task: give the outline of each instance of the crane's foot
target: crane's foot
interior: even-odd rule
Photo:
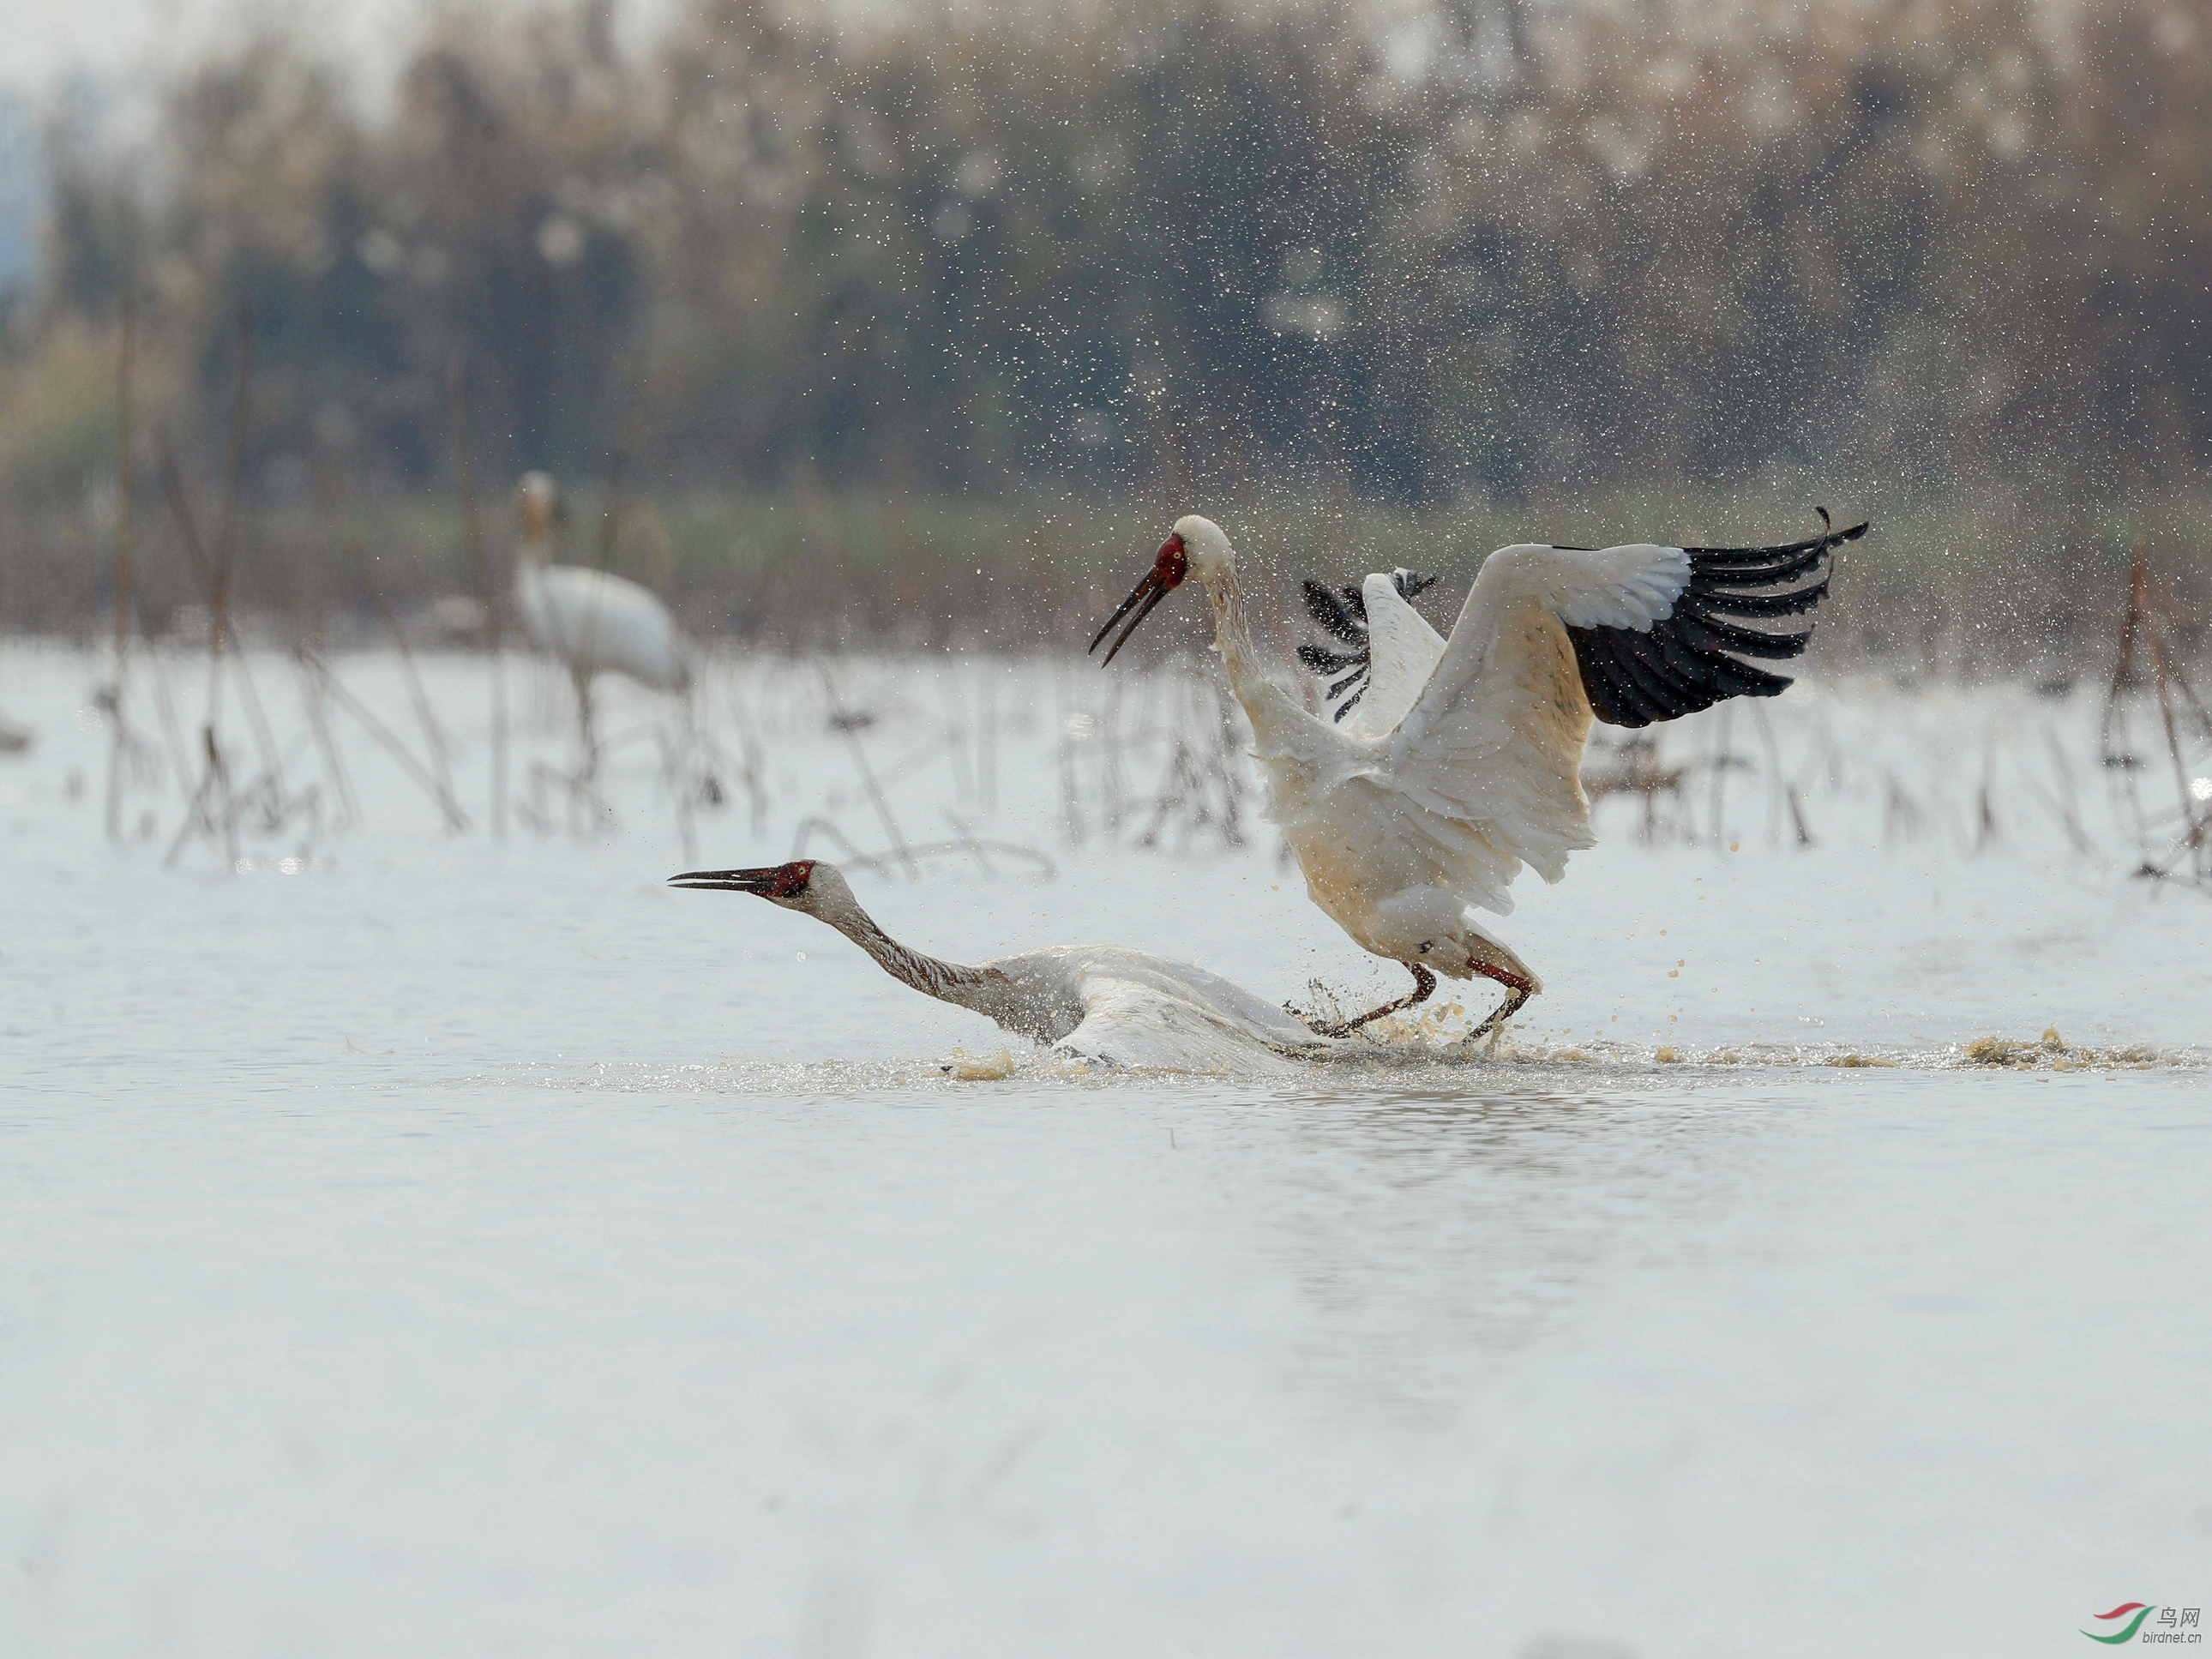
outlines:
[[[1434,974],[1424,966],[1410,963],[1406,964],[1414,976],[1416,989],[1407,996],[1376,1008],[1352,1020],[1334,1024],[1314,1024],[1314,1029],[1321,1035],[1332,1037],[1341,1037],[1375,1020],[1400,1012],[1425,1000],[1434,991],[1437,982]]]
[[[1535,986],[1530,979],[1495,965],[1478,964],[1474,972],[1507,987],[1509,994],[1505,1000],[1462,1041],[1468,1044],[1496,1032],[1535,994]]]

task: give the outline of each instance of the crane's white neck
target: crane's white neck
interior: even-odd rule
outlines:
[[[1215,647],[1232,682],[1266,672],[1266,664],[1257,650],[1249,602],[1233,563],[1222,563],[1196,573],[1209,598],[1215,623]]]
[[[1215,625],[1214,649],[1222,658],[1224,673],[1264,747],[1269,744],[1272,731],[1280,721],[1309,713],[1301,696],[1278,674],[1273,653],[1262,642],[1249,596],[1242,586],[1234,560],[1224,560],[1193,569],[1211,601]]]

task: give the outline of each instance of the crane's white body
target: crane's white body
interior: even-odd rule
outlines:
[[[1316,716],[1301,687],[1258,648],[1245,615],[1233,550],[1218,526],[1194,515],[1176,524],[1192,574],[1206,587],[1216,620],[1215,649],[1253,727],[1272,820],[1279,824],[1306,877],[1310,897],[1366,951],[1462,979],[1490,968],[1534,976],[1474,918],[1472,908],[1510,912],[1510,884],[1524,862],[1550,882],[1562,878],[1569,854],[1594,843],[1578,769],[1592,716],[1566,626],[1645,629],[1668,614],[1691,577],[1683,550],[1644,544],[1583,553],[1529,544],[1499,549],[1483,565],[1448,640],[1436,635],[1382,574],[1363,584],[1370,629],[1371,682],[1361,705],[1341,726]]]
[[[623,673],[656,690],[679,694],[690,687],[690,672],[684,642],[664,604],[647,589],[620,576],[590,568],[550,565],[526,543],[518,556],[514,590],[517,611],[530,640],[540,649],[560,659],[574,675],[586,679],[605,670]]]
[[[984,977],[969,998],[948,997],[1062,1054],[1101,1066],[1188,1072],[1228,1072],[1249,1060],[1255,1048],[1298,1054],[1322,1054],[1334,1046],[1287,1013],[1212,972],[1130,948],[1095,945],[1047,948],[979,963]]]
[[[1092,1066],[1204,1073],[1239,1070],[1274,1055],[1318,1056],[1337,1046],[1278,1008],[1207,970],[1131,949],[1104,945],[1039,949],[967,966],[928,957],[891,939],[861,908],[841,872],[826,862],[804,860],[773,870],[693,872],[672,880],[695,889],[747,891],[814,916],[853,939],[890,975],[927,994],[983,1015],[1003,1029]]]

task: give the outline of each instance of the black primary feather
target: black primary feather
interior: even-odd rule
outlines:
[[[1348,652],[1339,652],[1309,643],[1297,647],[1297,659],[1324,682],[1350,669],[1354,672],[1325,688],[1324,702],[1336,704],[1331,718],[1340,723],[1364,696],[1372,666],[1368,620],[1362,590],[1358,586],[1333,589],[1310,579],[1302,583],[1302,592],[1309,614],[1326,634],[1352,647]],[[1401,568],[1392,573],[1392,581],[1398,593],[1408,602],[1437,581],[1437,577]]]
[[[1439,579],[1437,575],[1418,573],[1402,567],[1394,571],[1392,578],[1394,586],[1401,597],[1410,602],[1421,592],[1434,586]]]
[[[1686,549],[1692,577],[1668,617],[1642,632],[1625,628],[1568,628],[1585,690],[1596,719],[1632,728],[1692,713],[1734,696],[1775,696],[1792,682],[1740,659],[1786,659],[1803,653],[1812,629],[1775,633],[1742,625],[1746,620],[1792,617],[1814,610],[1826,595],[1830,572],[1820,567],[1836,548],[1866,533],[1866,522],[1838,532],[1822,509],[1823,534],[1798,542],[1769,548]],[[1818,570],[1818,580],[1791,586]]]
[[[1364,650],[1367,631],[1364,600],[1357,588],[1331,590],[1309,579],[1301,585],[1308,611],[1318,625],[1331,635]]]
[[[1358,653],[1333,652],[1314,644],[1300,644],[1296,650],[1300,662],[1318,676],[1332,676],[1363,660]]]

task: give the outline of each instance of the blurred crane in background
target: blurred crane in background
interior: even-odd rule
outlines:
[[[556,486],[545,472],[526,473],[517,489],[525,532],[517,556],[514,590],[517,611],[532,642],[566,666],[574,685],[587,779],[596,769],[598,748],[591,681],[603,670],[623,673],[652,689],[675,695],[687,693],[692,680],[689,648],[666,607],[658,597],[636,583],[602,569],[550,562],[550,541],[558,503]]]

